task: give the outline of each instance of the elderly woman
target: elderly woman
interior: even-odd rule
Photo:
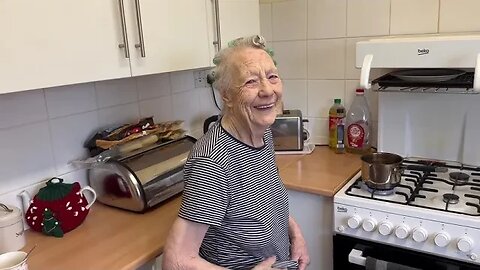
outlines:
[[[289,215],[288,194],[279,176],[275,160],[272,134],[269,127],[275,120],[282,96],[282,84],[273,60],[265,45],[264,37],[255,36],[236,40],[230,43],[228,48],[221,50],[215,58],[214,87],[219,90],[223,100],[223,115],[194,146],[184,168],[185,186],[179,216],[172,226],[164,252],[163,270],[188,269],[277,269],[290,268],[289,261],[302,270],[309,264],[309,257],[304,238],[295,220]]]

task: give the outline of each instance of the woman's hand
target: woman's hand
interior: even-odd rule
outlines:
[[[310,261],[309,254],[307,248],[306,243],[302,235],[301,234],[291,238],[291,259],[297,261],[299,266],[298,267],[299,270],[305,270],[308,265],[309,265]]]
[[[296,222],[293,217],[289,216],[289,231],[291,247],[290,248],[290,252],[291,260],[296,260],[298,263],[298,270],[305,270],[309,264],[310,260],[307,248],[306,242],[301,232],[300,228]]]
[[[255,266],[252,270],[281,270],[277,268],[272,268],[272,266],[275,262],[277,257],[273,256],[268,258],[267,259]]]

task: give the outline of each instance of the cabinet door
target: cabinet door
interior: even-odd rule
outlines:
[[[127,9],[129,13],[127,17],[128,21],[128,30],[130,43],[132,76],[199,68],[209,66],[209,50],[206,0],[131,0]],[[136,3],[138,4],[145,49],[145,57],[141,56],[140,48],[133,46],[140,43],[139,28]]]
[[[130,76],[129,60],[125,58],[123,50],[118,47],[122,40],[122,35],[118,0],[84,0],[80,1],[54,0],[31,1],[27,0],[0,0],[0,93],[10,92],[47,87]]]
[[[219,0],[219,14],[221,34],[222,48],[228,46],[228,42],[239,37],[254,35],[260,34],[260,25],[259,4],[259,0]]]

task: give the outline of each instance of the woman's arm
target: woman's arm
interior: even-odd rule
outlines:
[[[299,265],[299,270],[303,270],[307,267],[310,262],[310,260],[306,243],[300,228],[296,222],[293,217],[289,216],[289,234],[291,245],[291,259],[298,261]]]
[[[169,233],[164,250],[163,256],[162,269],[167,270],[188,270],[203,269],[207,270],[226,269],[221,267],[211,264],[199,256],[199,249],[205,235],[210,225],[192,222],[182,218],[178,217],[174,223]]]

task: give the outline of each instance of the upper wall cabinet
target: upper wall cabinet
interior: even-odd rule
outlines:
[[[211,51],[212,55],[219,49],[218,37],[220,37],[220,45],[223,49],[228,46],[228,42],[239,37],[260,34],[260,25],[259,0],[210,0],[207,10],[210,12],[210,19],[213,31],[210,34],[210,38],[215,46]]]
[[[210,64],[211,45],[208,36],[211,26],[207,25],[207,4],[210,0],[88,0],[76,1],[54,0],[33,1],[25,0],[1,0],[0,5],[0,93],[11,92],[85,82],[205,67]]]
[[[129,47],[131,60],[131,67],[133,76],[205,67],[209,65],[210,59],[210,47],[208,35],[209,29],[207,22],[207,4],[207,0],[130,0],[125,9],[127,19]]]
[[[54,0],[31,1],[27,0],[0,0],[0,93],[4,93],[53,86],[105,79],[130,76],[130,66],[122,51],[118,46],[122,38],[118,1],[110,0],[106,1],[90,0],[74,1]]]
[[[214,42],[219,35],[224,48],[230,40],[236,37],[260,33],[258,0],[86,0],[79,1],[61,0],[44,0],[40,1],[20,0],[0,0],[0,94],[25,90],[102,80],[207,67],[212,64],[211,60],[216,49]]]

